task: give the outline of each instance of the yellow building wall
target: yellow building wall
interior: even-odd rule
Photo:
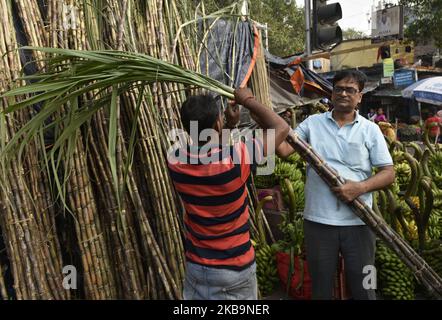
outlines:
[[[343,50],[361,48],[372,45],[371,39],[362,39],[360,40],[355,40],[343,42],[331,50],[330,69],[333,71],[351,68],[364,67],[370,67],[377,63],[383,62],[380,57],[377,62],[378,46],[371,48],[358,50],[351,52],[339,54],[332,54]],[[394,60],[402,58],[406,60],[408,63],[412,64],[414,59],[414,49],[412,44],[406,43],[402,43],[399,41],[390,44],[390,51],[391,55]],[[407,45],[411,45],[411,52],[406,54],[405,50]]]
[[[324,58],[319,58],[314,60],[315,61],[319,60],[321,62],[322,68],[319,69],[315,68],[314,67],[314,71],[318,73],[322,73],[331,71],[330,66],[330,59]]]

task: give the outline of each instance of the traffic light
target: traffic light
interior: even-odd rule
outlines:
[[[313,48],[320,49],[325,49],[331,45],[340,43],[342,40],[342,30],[336,22],[342,18],[342,11],[340,3],[326,4],[326,0],[313,0],[313,28],[312,32],[313,38]]]

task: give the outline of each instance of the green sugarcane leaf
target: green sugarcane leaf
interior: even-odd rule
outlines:
[[[120,195],[119,191],[120,189],[118,181],[118,177],[116,159],[116,152],[118,117],[117,118],[118,112],[118,106],[117,102],[118,94],[118,90],[116,84],[112,88],[112,95],[110,107],[109,131],[108,144],[108,156],[110,164],[112,175],[113,182],[116,194],[117,194],[117,200],[119,208],[121,209]]]

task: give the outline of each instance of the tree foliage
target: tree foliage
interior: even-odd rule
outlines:
[[[415,41],[415,43],[424,43],[430,40],[434,40],[436,46],[440,48],[442,45],[442,0],[400,0],[400,3],[409,9],[412,15],[407,17],[405,22],[407,26],[405,30],[405,37]]]
[[[290,55],[304,50],[305,35],[304,8],[298,8],[295,1],[291,1],[290,4],[286,4],[286,2],[281,0],[252,0],[250,7],[251,15],[253,19],[261,23],[267,23],[268,27],[269,47],[269,51],[274,54],[280,56]]]
[[[352,28],[347,28],[349,29],[343,30],[343,40],[362,39],[367,37],[367,36],[363,31],[359,31]]]

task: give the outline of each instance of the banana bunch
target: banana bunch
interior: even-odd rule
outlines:
[[[395,164],[400,162],[403,161],[403,156],[404,152],[400,150],[394,149],[392,153],[391,151],[391,156],[393,160],[393,161]]]
[[[440,241],[432,241],[430,242],[429,242],[426,249],[422,252],[422,256],[427,263],[431,266],[438,275],[442,276],[442,242]]]
[[[305,177],[306,167],[306,163],[301,157],[298,153],[294,153],[285,159],[287,161],[295,165],[296,165],[297,168],[300,169],[304,177]]]
[[[436,185],[439,189],[442,189],[442,171],[438,171],[435,169],[434,168],[432,175],[432,179]]]
[[[295,152],[296,153],[293,153],[285,159],[286,161],[295,165],[298,167],[302,166],[303,162],[303,160],[299,154]]]
[[[271,188],[275,186],[277,183],[277,181],[274,175],[273,174],[271,175],[255,175],[254,178],[254,183],[256,188],[261,189]]]
[[[442,170],[442,151],[436,151],[435,153],[431,154],[429,160],[429,165],[431,167],[429,168]]]
[[[442,218],[440,210],[437,210],[433,209],[429,218],[428,225],[427,234],[428,238],[433,240],[437,240],[441,238],[441,228]]]
[[[394,167],[396,174],[396,181],[394,182],[398,183],[399,187],[402,191],[406,190],[407,186],[411,179],[411,169],[409,164],[405,162],[401,162],[403,163],[395,163]]]
[[[304,188],[303,175],[300,169],[297,168],[295,164],[288,162],[278,161],[276,165],[274,174],[277,179],[279,179],[279,182],[284,201],[289,204],[289,197],[287,188],[284,182],[283,183],[284,179],[289,179],[294,191],[295,199],[295,211],[302,211],[304,208]]]
[[[408,231],[410,236],[410,240],[413,241],[413,240],[417,240],[419,236],[418,235],[418,231],[417,226],[414,219],[408,220],[404,219],[406,220],[404,221],[407,226]]]
[[[302,172],[293,164],[288,162],[278,161],[276,164],[274,174],[277,179],[282,180],[286,178],[290,180],[291,181],[302,181]]]
[[[428,163],[430,171],[431,171],[433,181],[439,189],[442,189],[442,151],[436,151],[436,152],[430,155]]]
[[[257,273],[258,287],[261,294],[263,296],[267,295],[273,291],[279,279],[278,276],[277,266],[275,252],[273,248],[267,244],[258,244],[256,251],[256,257]]]
[[[294,181],[291,180],[290,182],[294,191],[295,203],[295,208],[294,208],[296,212],[300,212],[304,210],[304,203],[305,199],[304,192],[304,183],[302,180],[298,180]],[[289,202],[289,196],[287,188],[285,184],[281,182],[280,186],[284,201],[288,204]]]
[[[288,252],[293,249],[294,254],[297,256],[301,255],[303,251],[304,240],[304,236],[303,221],[302,216],[296,216],[294,217],[289,214],[282,215],[282,222],[278,226],[283,234],[282,239],[279,240],[274,247],[276,251],[281,251]]]
[[[441,209],[442,211],[442,189],[436,189],[434,188],[432,189],[434,198],[434,203],[433,208],[436,209]]]
[[[377,271],[378,288],[381,292],[383,297],[387,299],[400,300],[414,300],[414,290],[415,286],[413,273],[407,267],[383,242],[377,242],[376,251],[376,265]]]
[[[393,193],[393,195],[396,201],[400,201],[399,197],[399,193],[401,190],[400,184],[396,181],[390,186],[390,189]]]

